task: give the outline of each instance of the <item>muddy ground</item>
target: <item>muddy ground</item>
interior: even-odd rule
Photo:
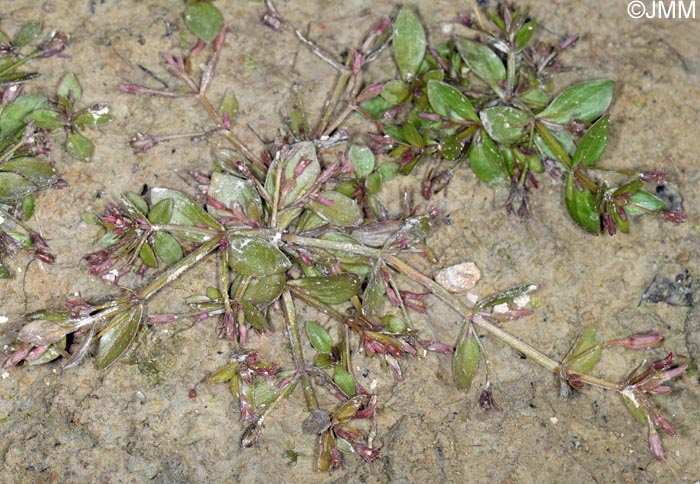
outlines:
[[[377,378],[381,395],[377,440],[382,457],[371,465],[351,456],[345,468],[328,475],[313,472],[314,437],[302,434],[303,402],[298,394],[271,416],[257,448],[241,450],[238,443],[240,429],[226,387],[198,383],[227,360],[228,343],[217,338],[215,322],[209,321],[176,335],[171,327],[148,332],[147,344],[105,372],[97,372],[92,359],[66,372],[55,366],[13,368],[0,379],[0,478],[2,483],[95,482],[123,483],[274,482],[363,482],[634,483],[697,482],[700,478],[697,454],[700,443],[700,388],[696,371],[673,384],[673,394],[655,400],[679,429],[679,438],[664,440],[670,455],[667,463],[656,462],[647,451],[646,430],[637,424],[616,395],[590,388],[566,401],[560,399],[555,377],[491,338],[485,340],[493,367],[494,394],[503,411],[486,415],[477,407],[478,385],[465,394],[455,391],[449,380],[449,361],[434,357],[404,362],[405,382],[397,385],[372,361],[366,383]],[[561,85],[582,79],[609,78],[616,80],[610,140],[604,159],[607,166],[668,168],[673,185],[682,192],[689,221],[679,227],[651,217],[632,221],[630,236],[590,237],[575,227],[563,210],[562,184],[545,182],[531,199],[533,217],[525,222],[506,215],[502,207],[508,193],[481,184],[466,170],[434,201],[452,221],[429,240],[442,266],[472,259],[484,274],[476,290],[482,296],[522,283],[538,284],[536,314],[504,325],[508,330],[554,357],[562,357],[583,325],[597,321],[605,338],[656,327],[668,337],[663,347],[650,353],[650,359],[673,351],[682,358],[689,355],[684,326],[689,308],[639,302],[645,288],[658,272],[673,276],[685,268],[700,275],[699,190],[700,19],[630,19],[624,2],[563,1],[532,3],[531,13],[555,36],[579,33],[583,38],[564,60],[576,69],[558,79]],[[11,33],[29,19],[71,33],[70,57],[34,64],[45,75],[36,84],[53,88],[66,72],[76,72],[84,89],[84,103],[108,101],[115,121],[90,134],[98,146],[92,165],[67,160],[58,149],[53,156],[70,188],[40,194],[34,224],[49,240],[58,258],[54,266],[14,258],[15,280],[0,282],[0,313],[10,321],[0,326],[0,349],[13,342],[23,312],[61,304],[67,296],[101,297],[112,290],[88,273],[80,257],[92,248],[96,229],[81,222],[81,211],[99,212],[125,190],[140,191],[144,184],[190,190],[189,170],[210,170],[210,145],[183,142],[159,147],[135,157],[126,143],[135,132],[168,133],[187,132],[207,124],[206,114],[190,101],[130,97],[115,90],[118,81],[154,83],[139,65],[167,80],[159,53],[180,49],[183,34],[182,1],[0,0],[0,26]],[[316,113],[333,84],[334,72],[287,35],[274,33],[258,23],[264,7],[261,1],[217,0],[232,30],[211,95],[215,99],[230,87],[242,105],[237,123],[239,136],[257,151],[262,146],[254,133],[271,140],[281,125],[281,112],[293,82],[300,86],[310,112]],[[395,2],[331,1],[277,1],[281,12],[336,54],[358,43],[374,19],[396,12]],[[473,2],[414,2],[434,40],[448,37],[458,10],[473,12]],[[203,288],[215,265],[206,263],[152,303],[152,311],[165,310],[171,302]],[[431,317],[416,320],[427,332],[449,343],[455,339],[459,320],[433,300]],[[643,355],[612,350],[599,365],[603,377],[620,378],[642,360]],[[282,357],[287,342],[279,324],[276,332],[263,337],[259,346]],[[388,57],[370,70],[370,81],[392,75]],[[301,454],[294,468],[282,454],[290,448]],[[407,181],[392,185],[396,193]],[[692,320],[687,329],[700,331]],[[413,261],[429,271],[423,260]]]

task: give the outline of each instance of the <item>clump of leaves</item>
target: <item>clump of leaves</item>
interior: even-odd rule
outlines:
[[[644,189],[644,182],[665,183],[666,172],[608,168],[599,164],[607,143],[610,120],[607,111],[612,99],[614,82],[604,79],[579,82],[555,94],[551,75],[562,69],[558,55],[576,42],[577,36],[568,38],[555,46],[536,41],[537,22],[524,11],[505,2],[487,13],[493,27],[482,24],[481,19],[460,15],[456,22],[474,32],[474,37],[457,37],[432,47],[427,41],[424,28],[415,12],[407,7],[401,9],[393,23],[392,49],[399,77],[376,86],[376,97],[361,104],[361,109],[382,123],[381,132],[372,136],[376,152],[387,152],[401,163],[401,173],[409,173],[420,163],[427,165],[423,193],[426,198],[445,188],[460,166],[466,161],[477,178],[488,185],[511,189],[505,205],[507,211],[525,217],[530,214],[529,193],[539,185],[542,173],[564,180],[563,196],[568,213],[581,228],[594,235],[606,230],[610,235],[629,232],[629,217],[642,214],[657,214],[674,222],[683,222],[686,216],[678,210],[665,210],[663,201]],[[613,183],[601,176],[614,173],[626,178]]]
[[[216,316],[220,334],[231,342],[230,362],[206,378],[209,383],[225,383],[233,394],[244,430],[240,441],[243,448],[254,445],[275,408],[300,387],[310,414],[301,427],[318,440],[317,468],[324,471],[341,466],[345,455],[353,453],[370,462],[376,459],[380,450],[373,446],[378,393],[362,386],[353,373],[358,358],[381,358],[396,380],[402,380],[401,360],[411,356],[422,359],[429,352],[453,354],[453,377],[458,390],[468,390],[483,360],[479,331],[494,336],[561,377],[562,389],[579,389],[588,384],[618,391],[649,430],[651,450],[658,459],[666,458],[656,429],[675,435],[672,425],[651,404],[650,395],[671,390],[661,383],[681,375],[686,366],[675,364],[670,355],[639,372],[637,368],[621,385],[589,375],[602,350],[616,345],[638,350],[658,346],[662,337],[653,331],[603,343],[594,330],[586,330],[563,361],[554,360],[500,328],[496,321],[527,316],[531,311],[522,300],[533,287],[525,285],[478,301],[474,307],[467,307],[459,298],[403,260],[406,253],[420,254],[432,260],[426,244],[434,224],[436,212],[421,215],[409,208],[390,218],[365,196],[353,196],[358,189],[371,193],[372,175],[380,172],[365,146],[353,145],[329,161],[324,156],[324,140],[278,141],[258,158],[234,136],[228,109],[215,110],[205,93],[225,41],[225,26],[209,44],[211,54],[198,81],[193,77],[188,56],[165,55],[171,73],[191,88],[184,96],[196,98],[218,126],[209,135],[222,135],[236,151],[218,159],[211,174],[193,173],[200,191],[196,196],[167,188],[154,188],[142,195],[129,193],[96,219],[102,229],[100,250],[86,256],[91,272],[119,285],[127,274],[140,275],[158,271],[147,283],[124,288],[123,294],[100,303],[69,299],[63,309],[33,312],[20,332],[18,345],[2,364],[6,368],[25,361],[32,365],[61,359],[65,368],[80,364],[96,342],[97,367],[106,369],[127,352],[144,327],[173,323],[185,317],[200,321]],[[148,301],[158,292],[207,257],[218,260],[217,278],[203,284],[203,292],[188,297],[189,313],[148,313]],[[422,299],[431,294],[441,299],[464,323],[454,346],[424,338],[411,313],[428,311]],[[289,342],[291,365],[265,359],[255,347],[257,336],[282,319]],[[490,391],[487,366],[486,383],[478,402],[483,410],[499,409]],[[122,85],[124,92],[174,97],[175,92],[157,91],[142,86]],[[302,323],[299,319],[299,304],[315,308],[322,317]],[[288,128],[293,136],[303,136],[302,122]],[[338,121],[322,118],[323,132]],[[144,134],[134,142],[163,140]],[[204,19],[187,18],[200,28]],[[198,42],[196,55],[208,46]]]
[[[45,159],[50,150],[51,136],[60,130],[66,133],[65,148],[68,154],[83,161],[90,161],[94,150],[93,144],[82,132],[85,127],[103,124],[111,119],[106,105],[96,105],[81,109],[76,108],[82,91],[74,74],[67,75],[60,83],[55,98],[43,93],[24,93],[26,83],[39,77],[39,73],[22,71],[21,67],[31,60],[61,55],[69,37],[65,34],[55,31],[38,44],[34,45],[42,30],[40,22],[30,22],[22,27],[12,39],[0,31],[0,278],[10,278],[10,272],[2,259],[19,249],[30,251],[37,259],[50,263],[54,260],[44,239],[24,222],[32,216],[35,204],[34,193],[48,187],[60,188],[65,186],[51,162]]]

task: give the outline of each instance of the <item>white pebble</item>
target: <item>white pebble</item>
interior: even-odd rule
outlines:
[[[0,324],[3,324],[8,322],[10,320],[5,316],[0,316]]]
[[[521,294],[523,295],[517,297],[513,299],[513,302],[518,309],[521,309],[525,307],[529,304],[530,300],[530,296],[527,294]]]
[[[509,312],[509,307],[507,303],[503,303],[497,305],[493,307],[493,313],[496,314],[504,314]]]
[[[435,281],[449,291],[453,293],[463,292],[472,289],[476,285],[479,280],[481,275],[480,271],[473,262],[466,262],[445,268],[437,272],[434,277]]]

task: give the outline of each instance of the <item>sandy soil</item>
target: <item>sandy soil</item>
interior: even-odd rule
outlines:
[[[227,342],[217,339],[213,321],[174,336],[172,329],[157,329],[146,334],[148,344],[104,373],[96,370],[92,359],[67,372],[51,366],[11,369],[0,381],[0,481],[9,483],[88,482],[132,483],[261,482],[565,482],[632,483],[697,482],[700,476],[696,453],[700,442],[700,389],[696,372],[675,383],[673,393],[656,401],[680,430],[678,439],[664,439],[670,455],[668,463],[657,463],[647,451],[646,434],[615,395],[590,388],[566,402],[559,397],[555,377],[488,337],[485,341],[493,367],[494,393],[504,412],[484,415],[477,406],[478,386],[461,395],[450,384],[447,361],[433,357],[404,363],[406,382],[396,385],[374,362],[368,367],[382,394],[378,439],[382,457],[372,465],[350,457],[345,468],[325,476],[313,472],[314,438],[300,432],[303,403],[298,394],[272,416],[256,449],[239,449],[240,429],[225,386],[197,384],[228,358]],[[655,327],[667,335],[666,344],[649,357],[660,357],[668,351],[687,357],[684,329],[687,308],[639,303],[645,287],[659,271],[674,275],[683,267],[700,274],[698,231],[700,177],[696,161],[700,143],[697,133],[700,92],[700,19],[631,19],[624,2],[556,1],[548,4],[531,2],[533,15],[555,35],[581,33],[582,39],[565,60],[576,68],[559,82],[607,77],[616,81],[611,140],[604,159],[609,166],[666,168],[684,197],[690,222],[677,227],[649,217],[632,222],[630,236],[588,237],[578,230],[564,213],[560,183],[546,183],[531,199],[535,217],[525,222],[507,216],[501,207],[508,193],[482,185],[466,170],[436,202],[452,221],[429,240],[443,266],[472,259],[484,273],[476,291],[483,296],[522,283],[538,284],[536,314],[505,327],[550,355],[561,357],[583,325],[595,321],[606,338]],[[109,289],[88,274],[79,258],[92,247],[95,229],[81,222],[81,210],[99,212],[125,190],[140,191],[143,184],[189,190],[188,171],[210,169],[210,145],[177,142],[135,157],[125,143],[134,132],[176,133],[207,125],[206,115],[191,102],[129,97],[116,91],[117,81],[152,82],[139,65],[166,79],[159,53],[179,48],[184,30],[181,1],[0,0],[0,26],[10,32],[33,18],[71,34],[70,59],[50,59],[36,65],[44,75],[40,85],[53,87],[66,72],[76,72],[85,91],[84,103],[109,101],[115,120],[90,136],[98,142],[95,160],[89,165],[69,161],[57,150],[54,156],[70,188],[41,194],[34,223],[49,239],[59,258],[53,267],[14,258],[15,280],[0,282],[0,313],[11,321],[0,326],[0,348],[14,340],[22,312],[61,304],[64,298],[79,292],[86,298],[103,296]],[[290,38],[259,26],[262,1],[217,0],[232,28],[211,97],[231,88],[240,100],[239,136],[259,150],[261,146],[253,131],[269,140],[280,126],[280,114],[292,83],[298,83],[311,112],[317,112],[333,83],[335,73]],[[359,41],[373,19],[396,11],[393,3],[362,1],[330,2],[278,1],[280,11],[335,53]],[[446,37],[456,10],[454,2],[414,2],[434,40]],[[152,304],[156,311],[209,281],[213,265],[204,264]],[[433,300],[433,313],[419,324],[447,342],[455,339],[459,321]],[[611,351],[599,366],[604,377],[619,378],[641,361],[642,355]],[[287,341],[279,330],[259,343],[268,351],[282,354]],[[392,74],[388,67],[375,66],[369,75],[377,80]],[[294,468],[282,454],[289,448],[302,454]],[[187,395],[196,386],[197,398]]]

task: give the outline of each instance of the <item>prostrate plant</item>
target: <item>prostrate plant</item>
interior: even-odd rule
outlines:
[[[612,99],[614,83],[610,80],[590,80],[572,85],[555,96],[551,75],[560,70],[559,54],[577,41],[577,36],[567,38],[556,47],[533,41],[537,23],[525,11],[503,2],[498,10],[487,12],[495,28],[488,29],[481,21],[461,14],[456,23],[475,31],[475,38],[457,37],[432,47],[428,44],[423,26],[413,10],[403,7],[394,21],[392,47],[399,78],[384,82],[375,89],[377,96],[361,104],[361,108],[383,124],[381,132],[373,135],[373,148],[378,152],[387,152],[402,163],[401,173],[410,173],[419,162],[428,165],[422,194],[427,198],[446,187],[458,168],[467,160],[476,177],[488,185],[511,188],[505,204],[507,211],[526,218],[530,213],[528,197],[531,190],[538,187],[537,175],[545,172],[552,178],[565,178],[564,201],[569,214],[582,229],[597,236],[604,228],[610,235],[629,231],[629,217],[642,214],[658,214],[673,222],[685,221],[685,213],[665,209],[663,201],[643,188],[644,182],[665,183],[667,172],[608,168],[599,165],[609,134],[609,116],[606,112]],[[629,177],[615,185],[600,176],[613,173]]]
[[[35,311],[21,330],[18,345],[2,365],[6,368],[24,361],[34,364],[62,359],[65,368],[81,363],[95,342],[97,366],[105,369],[127,352],[146,325],[170,324],[186,316],[198,321],[217,316],[220,333],[231,342],[231,361],[207,378],[209,383],[227,383],[245,428],[240,442],[245,448],[255,444],[274,408],[300,386],[310,415],[301,426],[318,440],[317,468],[323,471],[342,466],[343,454],[356,453],[369,462],[377,458],[375,413],[379,394],[360,385],[353,372],[359,357],[380,357],[398,381],[403,379],[399,360],[409,354],[423,359],[429,351],[453,354],[453,375],[458,390],[468,390],[478,370],[483,349],[477,331],[491,334],[559,376],[564,390],[593,385],[619,392],[636,415],[648,427],[651,450],[658,459],[666,459],[656,428],[675,436],[673,428],[650,402],[649,395],[670,391],[662,382],[680,376],[686,365],[675,365],[670,355],[617,384],[589,375],[605,347],[620,346],[638,350],[657,346],[662,338],[655,332],[603,343],[594,328],[585,330],[563,362],[556,361],[501,329],[497,321],[531,314],[521,300],[534,287],[525,285],[485,299],[469,308],[437,282],[409,265],[401,255],[412,252],[431,258],[425,245],[437,214],[418,215],[410,208],[392,218],[366,195],[385,178],[370,149],[354,144],[329,163],[318,148],[332,138],[339,121],[322,115],[321,130],[307,130],[301,109],[289,129],[293,138],[312,132],[325,133],[329,138],[277,143],[258,158],[232,132],[230,101],[217,111],[205,94],[225,42],[226,26],[207,43],[204,37],[187,56],[165,55],[170,72],[188,86],[188,91],[157,91],[142,86],[122,85],[123,91],[139,94],[197,98],[217,126],[205,133],[223,136],[241,155],[231,152],[217,161],[212,175],[193,173],[201,192],[198,197],[167,188],[153,188],[143,196],[129,193],[99,217],[102,249],[85,257],[92,273],[119,284],[128,273],[145,274],[149,269],[160,271],[147,283],[99,305],[70,299],[63,310]],[[203,284],[203,292],[186,299],[192,309],[186,314],[168,313],[148,314],[148,300],[206,257],[218,260],[217,279]],[[432,292],[464,322],[455,347],[424,338],[410,311],[426,312],[422,299]],[[281,314],[289,341],[291,367],[283,368],[284,362],[267,361],[255,347],[257,333],[266,333]],[[219,23],[212,4],[188,10],[186,22],[200,31],[209,31]],[[210,56],[197,81],[193,75],[191,57],[209,48]],[[324,315],[326,320],[299,322],[298,305],[308,305]],[[490,392],[487,367],[485,389],[478,401],[484,410],[498,408]],[[140,135],[137,149],[180,136]],[[346,80],[356,79],[363,64],[359,61]],[[341,112],[341,118],[356,110],[352,102]],[[314,359],[304,355],[314,349]],[[426,292],[416,293],[416,284]]]
[[[40,22],[30,22],[22,27],[12,39],[0,31],[0,278],[10,278],[10,271],[3,261],[6,256],[19,249],[27,250],[43,262],[52,263],[54,259],[44,239],[24,222],[31,217],[35,207],[34,193],[48,187],[60,188],[65,186],[51,162],[45,159],[50,151],[51,137],[55,131],[62,129],[66,132],[65,148],[68,154],[82,161],[90,161],[94,150],[93,144],[82,132],[85,127],[101,125],[110,120],[109,107],[100,104],[81,109],[75,107],[81,96],[81,89],[75,76],[70,73],[60,82],[55,99],[43,93],[22,94],[26,83],[40,76],[37,72],[23,72],[19,69],[30,60],[62,55],[68,39],[66,34],[54,31],[43,42],[31,47],[43,29]],[[31,49],[29,53],[22,52]]]

